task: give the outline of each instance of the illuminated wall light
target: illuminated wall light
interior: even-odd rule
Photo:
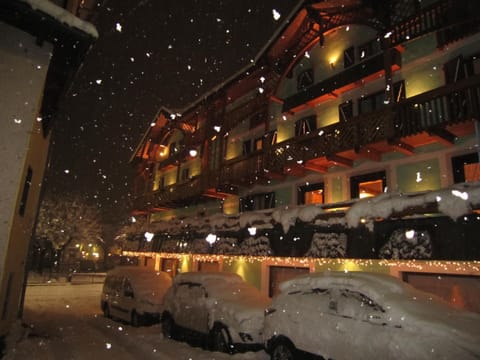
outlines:
[[[217,235],[213,234],[212,235],[211,233],[206,236],[206,241],[211,245],[213,245],[217,240]]]
[[[422,178],[421,175],[421,174],[422,173],[418,172],[416,174],[416,182],[418,183],[424,180]]]
[[[406,238],[409,239],[413,239],[415,235],[415,230],[407,230],[405,233]]]
[[[153,240],[154,234],[149,232],[145,232],[144,236],[147,242],[151,242],[152,238]]]

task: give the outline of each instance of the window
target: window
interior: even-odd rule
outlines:
[[[254,140],[250,139],[246,140],[243,142],[242,153],[243,156],[247,155],[255,151],[259,151],[262,150],[263,146],[263,137],[260,137]]]
[[[471,182],[480,181],[480,169],[479,158],[477,153],[471,153],[465,155],[457,156],[452,158],[452,166],[454,181],[454,183]]]
[[[351,177],[350,181],[351,193],[351,199],[360,198],[371,197],[376,196],[384,192],[386,185],[386,174],[383,170],[379,172],[373,173],[357,176]]]
[[[448,84],[454,83],[465,78],[466,77],[465,66],[465,62],[463,56],[460,56],[455,58],[444,64],[445,81]]]
[[[297,77],[297,90],[302,90],[310,86],[314,83],[314,76],[313,69],[308,69],[299,73]]]
[[[295,124],[295,135],[298,136],[309,134],[309,133],[317,128],[316,123],[316,116],[315,115],[311,116],[310,116],[297,120]]]
[[[343,317],[355,319],[366,320],[374,319],[376,321],[382,320],[384,311],[382,307],[365,295],[359,292],[347,289],[341,289],[338,293],[336,308],[337,313]]]
[[[353,101],[349,100],[349,101],[343,103],[339,105],[339,120],[345,122],[349,120],[353,117]]]
[[[259,151],[262,150],[263,146],[263,137],[261,137],[256,139],[255,140],[254,145],[254,149],[255,151]]]
[[[324,204],[324,183],[317,183],[315,184],[306,185],[298,187],[298,201],[297,201],[299,205],[308,204]]]
[[[161,261],[161,271],[167,272],[172,278],[177,274],[177,270],[179,266],[179,261],[180,260],[176,259],[163,258]]]
[[[250,154],[252,151],[252,140],[250,139],[243,141],[242,154],[243,156]]]
[[[31,185],[32,178],[33,174],[33,171],[31,167],[28,167],[27,174],[25,180],[20,203],[19,211],[19,215],[24,216],[26,208],[29,192]]]
[[[344,68],[347,68],[351,66],[355,63],[355,49],[353,46],[349,48],[345,50],[344,49],[343,58],[344,64]]]
[[[378,54],[381,50],[381,44],[379,39],[373,39],[363,44],[358,47],[358,53],[360,62],[361,61],[373,55]]]
[[[176,143],[174,142],[169,145],[169,156],[172,156],[176,154],[178,150],[177,147]]]
[[[380,91],[359,100],[359,113],[362,114],[368,113],[379,110],[385,106],[385,91]],[[398,102],[405,99],[405,85],[403,80],[393,84],[393,94],[392,94],[394,102]]]
[[[362,114],[373,112],[373,111],[378,110],[384,106],[385,95],[385,91],[381,91],[363,98],[359,100],[359,113]]]
[[[240,198],[240,212],[242,212],[258,210],[274,208],[275,206],[275,195],[274,191],[269,193],[264,193],[252,195]]]
[[[189,168],[184,168],[186,169],[182,169],[181,176],[181,180],[184,181],[189,179],[190,178],[189,173]]]

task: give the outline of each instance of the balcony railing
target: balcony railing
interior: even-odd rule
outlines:
[[[437,46],[441,47],[449,43],[459,39],[470,33],[477,27],[472,26],[479,23],[480,18],[476,8],[477,4],[469,0],[447,0],[437,2],[419,11],[408,20],[397,25],[391,30],[391,44],[395,46],[404,42],[421,36],[425,34],[437,31],[438,42]]]
[[[374,142],[394,140],[424,132],[433,131],[446,126],[480,117],[480,74],[454,84],[444,86],[408,99],[374,112],[357,116],[346,122],[340,122],[314,131],[307,135],[290,139],[273,146],[265,154],[264,164],[269,171],[282,172],[285,167],[295,163],[302,163],[319,157],[333,155],[340,152],[360,148]]]
[[[385,67],[384,60],[384,53],[382,52],[348,68],[341,72],[319,83],[313,85],[297,93],[286,98],[283,105],[282,111],[285,112],[320,97],[331,93],[343,87],[356,82],[380,71],[383,71]],[[391,52],[392,60],[391,58],[392,66],[401,67],[401,56],[397,49],[393,49]]]
[[[271,173],[281,174],[287,166],[300,165],[309,160],[353,149],[357,149],[372,143],[403,138],[423,132],[427,132],[480,117],[480,74],[450,85],[447,85],[405,100],[374,112],[360,115],[347,122],[341,122],[316,130],[310,134],[294,138],[272,146],[262,152],[254,153],[248,156],[226,161],[221,168],[214,173],[207,172],[184,183],[176,184],[138,198],[136,204],[140,208],[153,208],[177,205],[203,195],[206,189],[228,184],[248,186],[266,177]]]

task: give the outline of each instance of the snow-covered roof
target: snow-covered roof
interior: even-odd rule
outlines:
[[[217,214],[207,217],[195,217],[158,222],[151,224],[152,230],[172,234],[183,233],[186,228],[200,230],[204,232],[227,231],[236,231],[249,226],[259,229],[271,229],[276,224],[280,224],[286,234],[297,220],[319,226],[328,226],[339,225],[353,227],[359,226],[364,220],[387,219],[393,216],[400,216],[407,214],[420,216],[432,209],[441,215],[445,215],[455,220],[464,215],[471,214],[473,210],[480,206],[480,182],[456,184],[446,189],[421,193],[403,193],[397,192],[385,193],[378,196],[349,202],[350,208],[340,212],[327,212],[326,205],[313,204],[247,212],[236,215],[228,215]],[[346,203],[340,203],[341,207]]]
[[[333,285],[337,286],[340,285],[351,288],[361,289],[367,287],[371,290],[381,294],[386,292],[399,293],[405,293],[407,288],[404,283],[389,275],[379,273],[359,272],[339,272],[334,271],[330,272],[319,272],[300,276],[284,282],[279,285],[282,292],[287,292],[301,290],[306,290],[316,288],[327,288]]]
[[[35,10],[38,10],[54,18],[60,22],[82,31],[90,35],[95,38],[98,38],[99,34],[95,26],[88,22],[82,20],[74,15],[68,11],[56,5],[52,2],[47,0],[18,0],[27,3]]]
[[[175,284],[186,282],[201,283],[205,283],[211,281],[221,281],[231,283],[241,283],[243,282],[242,278],[238,275],[234,273],[221,272],[184,272],[186,273],[181,273],[177,275],[174,279]]]
[[[168,273],[160,271],[155,271],[149,268],[133,266],[118,266],[108,272],[107,277],[110,275],[124,276],[128,278],[135,291],[140,294],[164,297],[163,296],[167,289],[171,286],[172,282],[171,277]]]

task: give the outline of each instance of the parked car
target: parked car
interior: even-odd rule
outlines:
[[[120,266],[109,271],[106,276],[101,297],[101,308],[105,316],[130,322],[134,326],[138,326],[145,323],[159,321],[162,310],[163,299],[167,289],[171,286],[172,282],[170,275],[165,272],[158,272],[145,268],[130,266]]]
[[[262,294],[256,287],[247,283],[237,274],[220,272],[211,273],[192,272],[178,274],[174,279],[173,284],[165,296],[165,309],[162,316],[162,329],[164,336],[175,338],[179,335],[192,334],[196,339],[200,339],[212,350],[232,353],[237,351],[258,350],[262,348],[262,330],[265,310],[270,303],[270,299]]]
[[[266,311],[264,333],[265,346],[272,359],[304,359],[308,355],[320,356],[326,359],[460,359],[464,360],[480,358],[480,315],[456,309],[437,297],[417,290],[396,278],[386,275],[361,272],[327,272],[308,274],[280,283],[280,293],[273,299],[271,307]]]

